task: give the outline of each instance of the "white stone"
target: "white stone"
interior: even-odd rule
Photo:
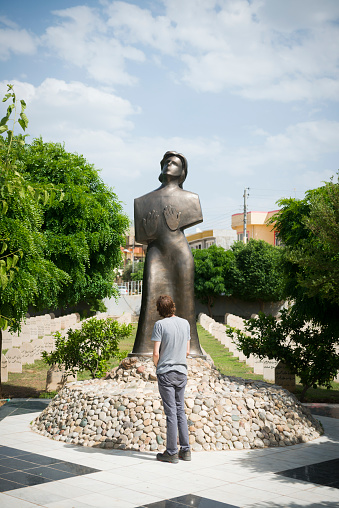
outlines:
[[[7,351],[6,356],[8,363],[8,372],[17,373],[22,373],[22,363],[20,350],[17,348],[12,348]]]
[[[39,360],[42,358],[41,354],[45,349],[44,339],[36,339],[31,342],[34,349],[34,358],[35,360]]]
[[[45,351],[48,353],[50,353],[54,351],[55,349],[55,340],[54,336],[50,335],[48,335],[44,337],[44,347],[45,347],[44,351]]]
[[[7,349],[12,348],[12,334],[6,330],[3,330],[2,333],[2,347],[3,349]]]
[[[27,364],[33,364],[34,362],[34,348],[31,343],[24,343],[21,347],[20,349],[22,361],[22,365]]]
[[[278,361],[273,359],[272,360],[266,359],[263,362],[263,376],[265,380],[270,381],[275,381],[275,369],[278,363]]]
[[[8,361],[5,355],[1,354],[1,381],[3,382],[7,382],[8,380]]]

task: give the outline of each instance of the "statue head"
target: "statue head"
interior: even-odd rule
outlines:
[[[169,151],[164,154],[164,155],[160,163],[161,167],[161,170],[163,170],[164,165],[167,159],[171,157],[176,157],[180,159],[182,167],[182,174],[180,178],[179,179],[179,187],[181,188],[183,187],[183,183],[187,177],[188,167],[186,158],[181,154],[174,151]],[[161,172],[159,178],[159,180],[162,184],[163,180],[163,173]]]

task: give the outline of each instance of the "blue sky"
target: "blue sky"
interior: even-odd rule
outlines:
[[[306,190],[318,187],[338,172],[339,134],[338,102],[339,98],[339,2],[335,0],[156,0],[135,1],[13,0],[0,3],[0,93],[4,95],[7,83],[14,83],[18,97],[27,99],[30,139],[41,135],[45,141],[63,141],[67,150],[81,153],[98,168],[105,183],[113,187],[129,216],[133,219],[133,200],[158,186],[159,163],[165,150],[176,150],[188,158],[188,176],[184,189],[199,193],[205,221],[199,228],[230,228],[231,214],[242,212],[244,187],[249,187],[248,209],[255,211],[275,210],[277,199],[284,197],[302,198]]]

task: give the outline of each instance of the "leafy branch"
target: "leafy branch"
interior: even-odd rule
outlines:
[[[7,84],[8,89],[6,94],[1,102],[6,102],[11,99],[13,101],[8,105],[6,115],[1,119],[0,124],[0,134],[7,132],[7,139],[8,145],[5,163],[7,165],[9,161],[9,156],[13,139],[14,133],[14,127],[17,121],[18,122],[24,132],[27,127],[29,122],[27,117],[24,112],[26,108],[26,103],[22,98],[20,101],[21,109],[18,120],[17,119],[17,110],[18,102],[15,93],[13,89],[14,85]],[[26,136],[21,135],[18,139],[19,144],[24,145]],[[12,121],[12,127],[10,130],[7,122]],[[13,113],[14,110],[14,115],[11,120],[10,118]]]

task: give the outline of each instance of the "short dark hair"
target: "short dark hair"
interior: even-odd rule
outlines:
[[[165,318],[167,317],[171,317],[174,313],[175,315],[176,308],[174,303],[172,299],[169,295],[161,295],[163,296],[159,296],[156,303],[157,307],[157,311],[159,312],[160,316]]]

